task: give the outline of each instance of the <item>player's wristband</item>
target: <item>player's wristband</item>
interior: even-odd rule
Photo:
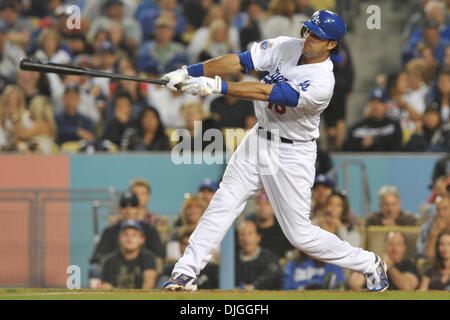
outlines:
[[[199,63],[197,64],[191,65],[187,67],[188,71],[188,74],[193,77],[199,77],[204,76],[204,68],[203,63]]]
[[[226,95],[228,91],[228,83],[226,81],[222,81],[221,84],[221,94]]]

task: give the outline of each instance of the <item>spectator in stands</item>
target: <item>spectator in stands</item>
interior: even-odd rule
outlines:
[[[249,119],[254,116],[254,110],[252,102],[248,100],[241,100],[237,98],[225,95],[226,96],[221,96],[212,101],[210,107],[210,111],[213,118],[218,121],[218,125],[222,128],[246,128],[246,123]]]
[[[301,28],[301,24],[294,16],[296,8],[295,2],[291,0],[271,0],[269,3],[269,8],[268,17],[261,26],[262,35],[262,39],[270,39],[275,38],[279,36],[287,36],[296,37],[300,34]]]
[[[450,125],[442,125],[441,117],[438,108],[430,107],[424,113],[422,122],[417,123],[415,132],[411,137],[404,148],[405,151],[414,152],[437,152],[450,151]]]
[[[248,16],[245,12],[241,11],[242,5],[242,1],[240,0],[221,0],[221,5],[223,8],[229,24],[233,26],[239,31],[245,26],[248,20]]]
[[[339,54],[331,56],[334,66],[333,71],[335,78],[335,85],[333,95],[329,105],[325,110],[323,114],[327,129],[327,136],[328,148],[330,151],[335,150],[340,150],[344,142],[347,127],[346,124],[346,116],[347,100],[351,93],[353,85],[354,73],[352,60],[349,48],[343,40],[339,45]]]
[[[151,185],[146,179],[142,178],[136,178],[131,181],[129,187],[129,191],[137,195],[138,201],[138,205],[137,210],[138,220],[147,222],[157,227],[160,223],[160,217],[155,213],[151,212],[148,208],[148,204],[151,199]]]
[[[186,227],[194,229],[207,207],[207,204],[203,198],[199,196],[195,195],[189,195],[185,200],[182,206],[181,211],[181,216],[174,222],[175,230],[173,231],[166,248],[166,257],[167,261],[176,261],[182,257],[179,244],[179,232],[181,227]]]
[[[29,108],[30,119],[32,123],[30,127],[25,128],[20,121],[14,122],[13,132],[18,141],[18,150],[24,152],[33,152],[45,154],[50,154],[53,152],[53,148],[56,136],[56,125],[53,111],[53,107],[49,99],[44,96],[35,96],[31,101]]]
[[[450,70],[445,70],[440,72],[437,77],[435,86],[431,92],[429,96],[430,104],[438,109],[442,120],[442,123],[445,124],[449,122],[450,110]]]
[[[71,84],[66,85],[63,99],[64,105],[64,111],[56,114],[55,118],[57,126],[57,143],[60,145],[66,142],[83,140],[87,141],[91,141],[95,139],[95,132],[92,120],[78,112],[78,106],[80,102],[80,89],[77,85]]]
[[[223,7],[216,5],[212,5],[209,9],[203,25],[202,27],[196,30],[187,48],[188,57],[191,62],[198,62],[199,60],[200,54],[203,49],[208,41],[210,32],[209,28],[212,22],[218,19],[228,22],[228,40],[231,45],[232,52],[240,52],[240,47],[239,32],[234,26],[230,25],[227,19],[225,11]]]
[[[245,9],[248,17],[248,21],[246,25],[240,30],[240,45],[242,51],[249,50],[251,46],[254,42],[259,42],[262,38],[262,25],[264,21],[267,11],[267,2],[258,0],[247,0],[245,5],[246,7]]]
[[[135,50],[139,44],[142,40],[142,32],[141,25],[134,19],[126,15],[124,2],[120,0],[108,0],[103,2],[102,11],[100,16],[96,16],[95,19],[91,19],[92,23],[90,29],[91,34],[95,34],[99,29],[108,30],[109,26],[114,22],[118,22],[122,27],[124,34],[125,46]]]
[[[173,41],[175,34],[174,28],[176,23],[167,16],[160,16],[155,22],[155,29],[154,33],[155,39],[144,43],[140,48],[138,61],[139,71],[154,75],[158,75],[169,72],[173,67],[174,65],[185,64],[190,64],[186,54],[184,45]]]
[[[277,257],[268,250],[263,248],[259,245],[261,241],[261,235],[258,227],[255,222],[248,220],[243,220],[238,226],[239,247],[240,247],[238,258],[236,262],[235,283],[237,289],[246,290],[275,290],[281,288],[282,271],[279,264]]]
[[[197,277],[197,284],[199,289],[219,289],[219,265],[213,262],[209,262]],[[189,239],[194,229],[193,229],[186,226],[179,229],[179,245],[181,254],[184,254],[185,249],[189,244]],[[170,262],[164,266],[163,270],[157,282],[162,285],[166,281],[169,279],[176,263],[177,262]]]
[[[181,7],[178,0],[163,0],[155,1],[149,0],[140,4],[139,3],[136,13],[136,18],[141,25],[144,33],[143,39],[151,39],[154,33],[155,21],[162,16],[167,16],[176,23],[175,24],[174,30],[176,34],[175,38],[177,42],[181,42],[182,38],[184,37],[185,31],[191,31],[186,29],[187,21],[188,17],[183,13],[187,12],[185,0],[183,2],[183,6]],[[207,8],[209,1],[203,1],[200,5],[197,0],[197,6],[193,9],[196,10],[199,6],[203,7],[203,2]]]
[[[20,70],[17,75],[17,84],[23,91],[25,95],[26,106],[29,106],[31,100],[36,96],[40,94],[39,85],[38,83],[41,79],[41,73],[32,71]]]
[[[33,30],[33,26],[31,22],[28,17],[21,15],[21,1],[13,0],[3,0],[0,5],[0,19],[4,22],[8,29],[8,37],[10,41],[25,49],[27,45],[30,40],[31,33]]]
[[[127,220],[121,223],[118,241],[119,243],[119,250],[115,251],[106,257],[103,263],[101,281],[102,279],[102,289],[120,288],[123,289],[154,289],[158,275],[156,268],[156,257],[153,252],[146,250],[143,246],[145,242],[145,237],[143,228],[139,223],[133,220]]]
[[[424,7],[424,15],[421,20],[412,31],[412,33],[409,38],[409,44],[412,45],[417,44],[423,41],[424,33],[424,28],[422,27],[427,21],[435,21],[438,26],[439,36],[447,41],[450,40],[450,31],[449,27],[447,23],[446,11],[446,6],[443,1],[428,1]]]
[[[425,8],[428,3],[432,1],[433,0],[421,0],[421,10],[413,13],[408,19],[403,29],[402,34],[405,39],[410,39],[412,35],[416,30],[420,29],[424,22],[426,18],[426,15]]]
[[[296,6],[296,10],[295,11],[297,16],[298,16],[300,21],[304,21],[308,19],[316,10],[311,4],[311,0],[296,0],[295,2]]]
[[[152,252],[157,256],[163,258],[165,257],[165,251],[163,246],[162,246],[158,232],[155,227],[148,223],[143,221],[139,221],[138,210],[139,202],[137,196],[133,193],[127,192],[122,194],[120,199],[119,208],[120,220],[116,223],[107,227],[107,228],[103,230],[100,240],[96,247],[90,262],[92,264],[99,264],[105,257],[105,256],[115,251],[118,247],[118,238],[121,222],[129,220],[134,220],[138,222],[142,228],[145,238],[145,242],[144,247]]]
[[[69,64],[72,59],[70,55],[62,46],[60,35],[56,29],[47,28],[43,30],[39,37],[39,49],[36,51],[35,56],[38,59],[42,61],[49,61],[55,63],[65,64]]]
[[[380,211],[372,214],[367,218],[366,222],[366,226],[376,225],[379,226],[412,226],[416,225],[416,220],[415,216],[402,210],[401,207],[401,200],[400,196],[396,187],[394,186],[385,185],[380,188],[378,192],[378,195]]]
[[[185,120],[183,116],[183,106],[193,102],[197,102],[202,101],[197,97],[184,93],[180,90],[174,91],[164,88],[160,88],[154,85],[149,85],[147,88],[147,103],[155,107],[158,111],[161,117],[162,124],[167,128],[185,128]],[[169,108],[165,107],[167,106],[172,106]]]
[[[12,151],[16,150],[16,140],[14,137],[14,127],[16,122],[21,122],[21,127],[26,128],[30,127],[32,123],[29,116],[29,113],[26,109],[24,93],[17,85],[8,85],[3,92],[0,98],[0,150],[8,151]]]
[[[232,52],[232,46],[229,40],[228,25],[223,19],[217,19],[213,20],[209,26],[208,33],[208,39],[201,51],[199,56],[199,60],[203,61],[218,57]]]
[[[146,96],[146,84],[135,81],[120,80],[116,83],[111,83],[112,90],[111,91],[115,92],[119,92],[123,91],[128,93],[132,100],[132,118],[137,120],[142,114],[143,110],[147,107]],[[119,72],[125,75],[130,76],[139,76],[133,66],[127,66],[126,59],[121,59],[119,63]],[[107,118],[112,117],[114,113],[114,109],[112,104],[109,104]]]
[[[137,122],[137,128],[132,127],[125,130],[120,144],[121,150],[136,151],[167,151],[171,150],[171,146],[158,112],[153,106],[146,106],[142,112]]]
[[[432,48],[428,46],[424,45],[420,45],[418,49],[420,54],[420,58],[424,63],[424,83],[428,85],[431,85],[435,79],[439,68],[439,65],[437,61],[434,56]]]
[[[114,117],[106,122],[102,136],[102,140],[108,140],[117,145],[120,146],[126,130],[132,128],[136,128],[136,122],[131,118],[132,106],[132,100],[130,95],[126,92],[122,91],[117,93],[113,98],[114,110]]]
[[[287,262],[284,268],[283,289],[288,290],[343,290],[345,286],[345,279],[344,270],[340,267],[313,259],[297,249],[295,258]]]
[[[20,60],[26,56],[25,51],[20,47],[15,44],[9,40],[8,35],[8,28],[5,23],[0,20],[0,77],[9,82],[14,82],[16,78],[19,68]]]
[[[445,290],[450,291],[450,232],[447,228],[446,230],[441,231],[436,240],[434,251],[434,265],[427,270],[423,276],[421,283],[418,290]]]
[[[202,197],[208,205],[212,199],[215,193],[218,189],[219,188],[219,184],[215,181],[209,178],[204,178],[206,179],[203,179],[198,188],[198,195]]]
[[[94,85],[94,80],[90,77],[86,76],[66,75],[62,78],[56,74],[47,74],[51,91],[51,96],[56,113],[64,109],[64,105],[63,96],[64,98],[65,85],[77,85],[79,89],[80,100],[77,109],[79,113],[87,117],[96,125],[100,123],[102,119],[101,108],[99,101],[101,94],[101,87],[97,85]],[[74,65],[78,67],[92,68],[93,65],[88,55],[78,56],[74,61]]]
[[[426,106],[426,97],[429,91],[429,87],[425,80],[427,69],[426,63],[423,59],[417,58],[419,59],[413,59],[408,62],[405,69],[408,75],[409,83],[409,90],[404,94],[403,98],[407,105],[403,104],[405,103],[399,103],[400,107],[403,107],[408,112],[410,120],[416,121],[420,121],[425,110]],[[408,108],[408,104],[412,108]]]
[[[401,71],[388,75],[386,83],[387,93],[390,99],[386,102],[387,108],[387,116],[390,118],[399,122],[403,132],[405,133],[407,130],[411,131],[415,129],[415,122],[411,119],[410,114],[414,114],[415,116],[414,110],[404,98],[409,90],[409,80],[408,73],[402,69]],[[421,118],[416,117],[417,120]]]
[[[312,202],[311,219],[326,215],[327,211],[327,204],[328,198],[332,193],[335,185],[333,180],[329,177],[324,174],[318,174],[315,179],[312,190]]]
[[[439,27],[439,22],[434,19],[427,19],[424,23],[422,29],[423,29],[423,33],[416,37],[413,37],[406,46],[403,52],[402,56],[403,64],[406,64],[410,59],[416,58],[420,56],[418,49],[418,45],[422,43],[432,48],[436,59],[439,63],[443,62],[445,52],[445,48],[448,44],[449,40],[445,38],[440,35]]]
[[[443,196],[437,196],[435,202],[436,212],[432,218],[428,221],[422,224],[416,246],[416,258],[432,259],[435,252],[434,252],[437,236],[444,230],[450,230],[450,199],[447,194]]]
[[[279,258],[285,258],[288,251],[289,251],[294,249],[285,236],[277,220],[273,209],[265,191],[261,191],[256,197],[255,206],[255,212],[247,217],[249,219],[255,222],[258,227],[261,239],[259,244],[261,248],[268,250]]]
[[[348,199],[346,193],[341,191],[333,191],[329,196],[327,200],[327,209],[325,215],[320,215],[313,219],[312,223],[338,236],[342,240],[347,242],[356,247],[361,247],[361,235],[359,231],[356,218],[352,215]]]
[[[190,135],[180,135],[180,147],[182,147],[184,151],[202,151],[210,145],[216,147],[212,149],[219,151],[224,151],[226,147],[224,141],[221,131],[216,131],[220,134],[220,138],[213,135],[211,141],[203,138],[207,130],[212,129],[219,129],[219,123],[210,117],[209,113],[205,111],[203,103],[199,102],[192,102],[194,103],[189,103],[183,106],[182,112],[185,120],[186,128]],[[201,140],[201,145],[195,142],[196,140]],[[221,147],[221,149],[217,150],[217,149]]]
[[[387,111],[386,103],[387,99],[387,95],[380,89],[376,89],[371,92],[368,108],[369,107],[367,116],[362,120],[350,127],[347,137],[343,145],[343,151],[370,151],[379,152],[400,151],[402,140],[402,132],[399,122],[388,118],[386,113]]]
[[[100,60],[100,70],[107,72],[115,72],[116,70],[119,59],[117,49],[109,40],[105,40],[107,41],[102,42],[97,52]],[[100,86],[102,95],[105,97],[109,97],[111,93],[110,88],[111,79],[107,78],[94,78],[92,83],[96,86]]]
[[[407,246],[406,235],[399,231],[392,231],[386,234],[384,253],[382,257],[388,268],[387,274],[389,281],[389,290],[415,290],[419,283],[419,275],[414,261],[406,257]],[[352,273],[348,280],[348,286],[353,290],[357,291],[362,290],[365,286],[365,278],[360,274],[356,273]]]
[[[438,178],[443,176],[447,176],[450,175],[450,155],[446,155],[442,157],[435,163],[433,170],[431,185],[434,185]]]

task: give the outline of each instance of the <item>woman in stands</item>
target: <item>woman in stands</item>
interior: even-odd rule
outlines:
[[[438,236],[436,241],[434,262],[433,266],[428,269],[423,276],[421,283],[418,290],[445,290],[450,291],[450,229],[444,229]]]
[[[128,128],[125,132],[122,139],[121,146],[121,150],[140,151],[167,151],[171,149],[170,143],[165,131],[164,125],[162,123],[158,112],[154,107],[148,106],[141,112],[137,126],[137,128]]]
[[[317,225],[326,230],[337,235],[341,240],[349,242],[351,245],[361,247],[361,236],[355,219],[352,215],[348,199],[345,193],[341,191],[335,191],[327,198],[327,209],[325,214],[317,217],[313,220],[313,224]]]
[[[46,154],[52,153],[56,134],[56,125],[53,111],[53,107],[49,99],[44,96],[36,96],[31,100],[29,108],[30,118],[33,122],[31,126],[26,128],[19,122],[14,123],[13,131],[18,140],[18,149],[25,152],[36,152]]]
[[[26,109],[25,96],[23,91],[17,85],[8,85],[0,97],[0,150],[11,151],[17,150],[17,141],[14,132],[14,128],[19,122],[22,127],[27,128],[31,126],[31,122],[28,111]]]

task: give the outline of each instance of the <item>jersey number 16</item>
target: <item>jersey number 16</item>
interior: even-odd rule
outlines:
[[[278,104],[269,103],[268,105],[268,109],[272,110],[273,109],[278,113],[281,115],[285,113],[286,111],[286,107],[284,106],[276,105]]]

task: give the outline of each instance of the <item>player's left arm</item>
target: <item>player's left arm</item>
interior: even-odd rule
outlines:
[[[206,77],[192,78],[185,81],[182,90],[192,94],[202,96],[210,94],[221,94],[235,97],[241,99],[266,101],[288,107],[295,107],[298,105],[299,97],[299,93],[286,83],[280,82],[273,84],[266,84],[258,82],[227,82],[223,81],[217,75],[215,79]]]

